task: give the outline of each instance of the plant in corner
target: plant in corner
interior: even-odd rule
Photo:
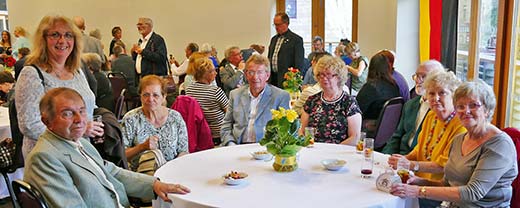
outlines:
[[[272,120],[269,121],[266,126],[266,131],[263,138],[260,141],[260,145],[266,146],[268,152],[275,156],[275,162],[273,163],[273,167],[276,171],[283,172],[288,172],[296,170],[298,166],[296,159],[296,155],[301,148],[310,145],[310,137],[298,136],[298,130],[300,126],[300,122],[298,119],[298,114],[293,110],[287,110],[280,106],[279,110],[271,109],[272,116]]]

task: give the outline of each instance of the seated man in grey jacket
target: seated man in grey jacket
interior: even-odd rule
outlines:
[[[269,60],[263,55],[253,54],[246,63],[245,75],[248,82],[249,83],[231,91],[229,105],[221,127],[221,138],[223,141],[222,145],[230,145],[252,143],[256,143],[263,137],[266,124],[272,118],[271,109],[277,109],[281,107],[289,110],[289,105],[290,97],[289,93],[267,83],[270,75]]]
[[[162,183],[154,177],[121,169],[110,162],[104,161],[96,150],[83,135],[87,127],[87,118],[84,101],[77,92],[69,88],[54,88],[46,93],[41,100],[40,104],[41,118],[47,129],[40,137],[26,160],[24,180],[39,190],[50,207],[129,207],[128,196],[149,199],[154,198],[154,192],[164,200],[169,201],[166,194],[171,193],[185,194],[191,191],[182,185]]]

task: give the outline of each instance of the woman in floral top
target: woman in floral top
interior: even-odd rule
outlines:
[[[315,141],[320,142],[355,145],[360,134],[361,126],[361,111],[357,104],[357,101],[342,89],[348,77],[348,71],[343,69],[345,65],[341,59],[328,56],[323,56],[318,62],[313,70],[316,79],[323,91],[308,98],[304,106],[304,111],[301,116],[301,126],[300,133],[303,134],[305,127],[313,127],[316,129],[315,134]]]
[[[160,77],[153,75],[148,75],[142,79],[138,90],[141,98],[142,107],[137,108],[130,111],[124,116],[122,126],[123,140],[126,148],[125,152],[126,156],[131,162],[131,167],[134,171],[137,167],[139,158],[142,152],[152,149],[159,149],[163,154],[165,159],[168,161],[188,153],[188,139],[186,125],[181,115],[176,111],[168,108],[163,105],[166,101],[166,86]]]

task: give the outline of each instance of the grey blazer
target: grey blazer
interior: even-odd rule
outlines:
[[[245,85],[230,92],[230,104],[227,110],[221,129],[221,138],[225,146],[231,141],[233,141],[238,144],[242,143],[242,137],[247,128],[249,120],[251,98],[249,94],[249,85]],[[258,108],[255,123],[255,133],[257,142],[264,136],[264,128],[269,120],[272,118],[271,109],[277,109],[280,107],[284,107],[285,109],[289,109],[290,96],[288,92],[274,86],[267,84],[265,88],[261,99],[257,107]]]
[[[222,86],[223,90],[228,97],[231,90],[236,89],[241,79],[244,85],[248,82],[245,79],[245,77],[244,72],[240,72],[240,71],[235,72],[235,70],[230,63],[227,63],[224,68],[220,72],[220,77],[222,84]]]
[[[50,207],[118,207],[115,194],[112,190],[109,185],[87,160],[77,151],[73,145],[46,129],[40,138],[26,160],[24,175],[24,180],[41,192],[44,198]],[[129,202],[127,196],[137,197],[145,199],[152,199],[154,195],[152,186],[155,179],[154,177],[129,171],[115,166],[113,163],[103,160],[96,150],[87,139],[81,138],[80,142],[84,148],[86,153],[91,156],[96,163],[101,167],[107,178],[113,185],[120,199],[120,203],[125,207],[129,207]]]

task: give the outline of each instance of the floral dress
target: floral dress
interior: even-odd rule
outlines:
[[[322,92],[309,97],[306,102],[304,107],[304,111],[309,114],[309,118],[308,127],[313,127],[316,129],[315,134],[315,142],[335,143],[337,144],[348,138],[348,125],[347,118],[361,112],[354,97],[350,96],[344,92],[342,94],[337,100],[331,102],[323,100]]]

